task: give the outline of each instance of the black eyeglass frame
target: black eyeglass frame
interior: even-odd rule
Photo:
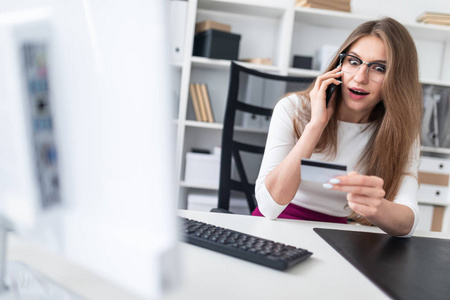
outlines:
[[[359,65],[357,69],[358,69],[364,64],[366,64],[368,68],[367,69],[367,75],[368,73],[370,68],[371,70],[371,66],[378,66],[383,67],[386,73],[387,67],[385,64],[383,64],[376,62],[368,62],[364,61],[357,57],[353,55],[345,53],[340,53],[339,56],[340,61],[339,65],[342,65],[343,61],[345,57],[350,57],[360,62],[360,67]],[[370,79],[376,82],[378,82],[378,81],[371,79],[369,75],[369,77]]]

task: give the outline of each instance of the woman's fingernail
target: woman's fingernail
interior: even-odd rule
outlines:
[[[343,72],[341,71],[340,71],[335,74],[341,74]]]
[[[342,81],[338,80],[337,81],[342,84]]]
[[[330,183],[335,184],[339,184],[340,182],[340,180],[335,178],[333,178],[329,180]]]
[[[333,185],[328,183],[324,183],[323,186],[323,188],[328,189],[332,189],[333,187]]]

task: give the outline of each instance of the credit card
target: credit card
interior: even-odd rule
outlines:
[[[301,159],[301,178],[302,180],[318,182],[323,183],[327,182],[334,177],[348,174],[347,173],[347,166],[345,165],[331,163],[311,160],[309,159]]]

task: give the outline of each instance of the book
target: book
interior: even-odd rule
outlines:
[[[195,86],[196,85],[191,83],[189,86],[190,95],[194,110],[196,121],[202,121],[202,116],[201,116],[199,100]]]
[[[212,110],[212,107],[209,95],[206,84],[201,84],[201,89],[206,111],[207,122],[214,122],[214,118]]]
[[[431,12],[424,12],[416,18],[416,21],[422,23],[434,24],[439,25],[450,25],[450,14],[439,13]]]
[[[271,65],[273,64],[271,59],[269,58],[251,58],[247,59],[240,59],[240,61],[245,62],[257,64],[267,65]]]
[[[351,11],[351,7],[349,5],[347,6],[331,7],[327,5],[315,4],[308,4],[304,6],[302,7],[304,7],[320,9],[334,10],[338,11],[349,12]]]
[[[299,2],[297,2],[297,6],[313,8],[324,9],[341,11],[350,12],[351,10],[350,1],[344,2],[335,2],[327,0],[302,0]]]
[[[230,32],[231,31],[231,27],[230,25],[217,22],[211,20],[207,20],[205,21],[196,23],[195,30],[195,34],[206,31],[206,30],[213,29],[222,31],[226,32]]]
[[[194,85],[196,93],[198,97],[199,107],[201,117],[201,121],[203,122],[207,122],[207,116],[206,109],[205,100],[202,93],[200,84],[196,83]]]
[[[442,25],[449,26],[450,24],[450,20],[428,20],[424,22],[421,23],[427,24]]]
[[[319,4],[319,3],[323,4],[327,4],[331,6],[335,4],[350,4],[350,2],[351,0],[315,0],[297,0],[296,2],[296,6],[302,6],[305,4],[310,4],[315,3]]]
[[[450,19],[450,14],[441,13],[431,12],[425,12],[418,16],[416,20],[420,22],[424,19]]]

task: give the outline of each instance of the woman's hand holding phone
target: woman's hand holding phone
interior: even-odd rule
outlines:
[[[311,107],[311,122],[317,122],[326,126],[326,125],[334,112],[334,105],[328,105],[329,102],[333,102],[336,98],[336,94],[334,91],[337,86],[341,84],[340,77],[341,66],[339,66],[334,69],[317,77],[314,88],[310,91]],[[327,99],[327,94],[329,95],[329,99]]]

